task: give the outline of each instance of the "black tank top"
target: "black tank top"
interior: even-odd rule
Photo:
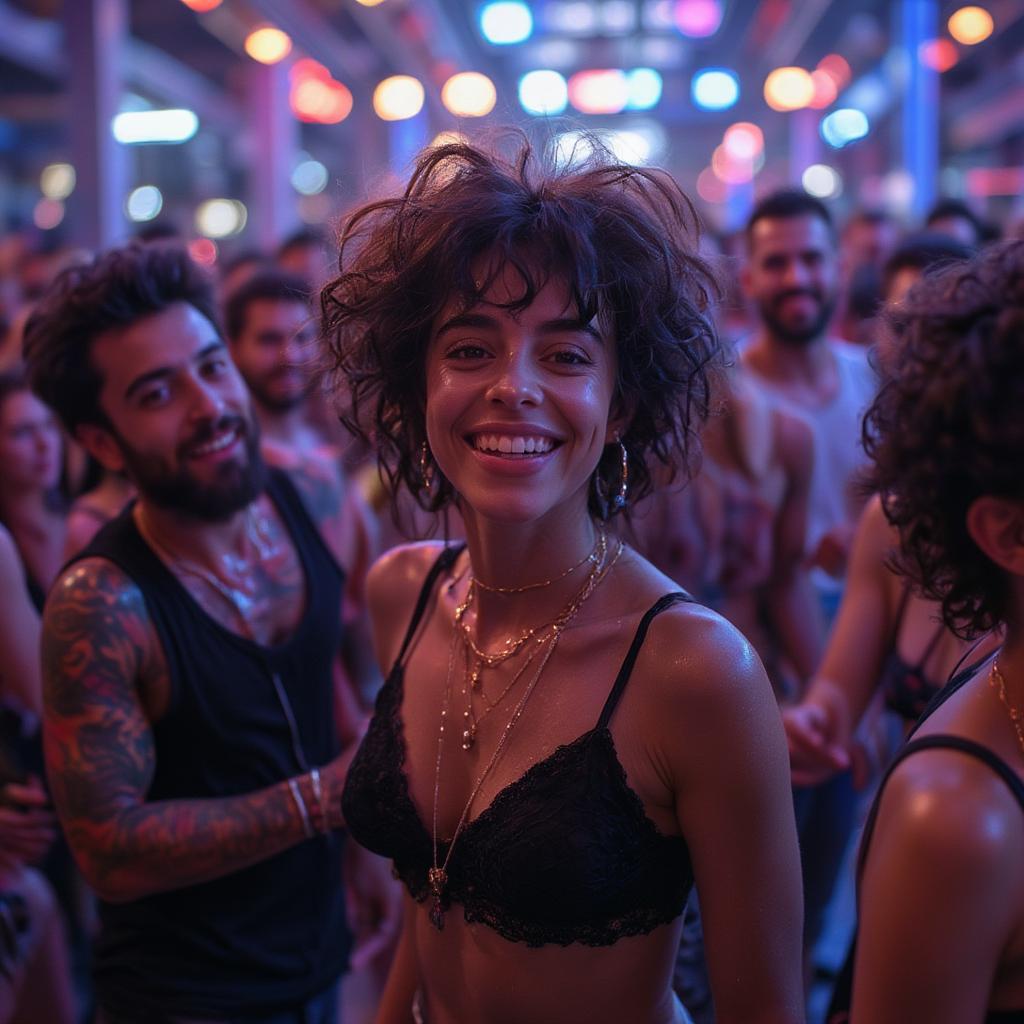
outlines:
[[[937,733],[915,738],[911,737],[898,752],[886,771],[866,820],[858,855],[857,870],[858,883],[863,873],[885,786],[892,773],[901,762],[921,750],[938,749],[956,750],[984,763],[1003,780],[1024,812],[1024,783],[1013,769],[990,749],[971,739],[953,734]],[[852,948],[838,980],[827,1020],[832,1024],[840,1024],[846,1020],[852,991],[852,970],[856,954]],[[931,714],[971,679],[990,655],[965,670],[932,699],[913,731],[918,730]],[[989,1011],[984,1018],[985,1024],[1024,1024],[1024,1008]]]
[[[944,634],[945,626],[939,623],[920,657],[915,663],[907,662],[899,652],[897,643],[899,631],[910,597],[910,587],[905,585],[892,635],[892,647],[882,666],[879,682],[887,707],[898,714],[907,722],[914,722],[922,715],[925,709],[942,688],[942,684],[929,677],[925,670],[928,661]]]
[[[546,944],[606,946],[625,936],[647,933],[681,914],[694,879],[686,840],[662,834],[646,814],[640,798],[629,787],[608,727],[653,618],[676,602],[693,600],[685,593],[672,593],[661,598],[643,617],[596,726],[535,765],[498,794],[487,809],[465,825],[448,866],[447,904],[460,903],[467,922],[483,922],[507,939],[536,947]],[[451,567],[462,548],[446,549],[428,574],[396,662],[379,694],[373,720],[349,772],[343,797],[343,810],[352,836],[368,849],[393,860],[395,870],[413,897],[421,902],[427,896],[427,873],[432,863],[432,840],[411,799],[404,770],[405,748],[401,711],[405,657],[439,576]],[[438,857],[443,861],[451,844],[439,841]]]
[[[144,542],[131,516],[131,506],[102,529],[77,559],[98,556],[116,564],[140,589],[167,662],[171,691],[168,713],[153,727],[156,768],[147,801],[233,796],[252,792],[326,763],[338,753],[332,710],[332,663],[340,642],[340,609],[343,575],[321,538],[288,477],[271,471],[266,489],[295,546],[306,580],[306,608],[291,638],[267,648],[233,633],[208,615]],[[94,953],[99,1002],[115,1019],[160,1021],[167,1014],[220,1019],[288,1007],[314,996],[331,984],[345,968],[350,944],[345,919],[341,878],[341,839],[337,834],[313,839],[221,879],[120,904],[100,903],[102,929]]]

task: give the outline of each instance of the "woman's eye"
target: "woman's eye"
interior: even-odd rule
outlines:
[[[486,352],[481,346],[472,344],[462,344],[451,349],[447,354],[448,358],[458,360],[464,360],[480,358],[486,356]]]
[[[579,351],[574,349],[569,349],[556,352],[553,357],[556,362],[571,365],[588,365],[591,361],[586,355]]]

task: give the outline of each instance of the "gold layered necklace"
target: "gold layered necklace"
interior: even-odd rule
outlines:
[[[489,760],[475,782],[457,823],[445,857],[439,863],[438,850],[438,815],[442,761],[446,724],[451,705],[454,668],[460,637],[465,637],[458,612],[450,646],[447,673],[439,725],[433,801],[432,832],[433,852],[432,865],[428,871],[428,883],[431,901],[429,916],[431,923],[440,931],[444,926],[443,898],[448,879],[447,871],[453,851],[466,823],[471,808],[482,786],[504,751],[513,728],[520,718],[558,644],[561,635],[615,564],[623,550],[622,541],[618,542],[613,553],[609,557],[605,540],[602,555],[588,575],[583,585],[553,621],[530,631],[517,649],[537,634],[537,646],[493,706],[497,706],[538,655],[540,663],[514,708]],[[464,729],[463,748],[470,749],[472,741],[467,748]]]
[[[475,641],[465,617],[474,600],[477,587],[482,586],[476,576],[471,576],[465,599],[455,610],[455,624],[465,646],[465,668],[462,692],[466,705],[463,714],[462,748],[468,752],[474,747],[478,723],[498,706],[517,684],[537,654],[538,648],[534,648],[495,700],[488,699],[482,685],[482,670],[496,667],[516,656],[531,640],[536,639],[540,648],[549,638],[549,630],[561,625],[576,612],[575,597],[551,620],[531,628],[519,636],[506,642],[499,651],[489,652],[481,649]],[[607,534],[601,529],[591,553],[557,576],[550,579],[522,587],[508,588],[482,587],[495,592],[506,594],[520,593],[554,584],[589,561],[593,566],[579,594],[587,591],[587,585],[600,570],[607,556]],[[473,702],[479,697],[484,709],[477,714]]]
[[[1015,732],[1022,754],[1024,754],[1024,724],[1020,708],[1010,702],[1007,693],[1006,681],[1000,668],[998,658],[995,658],[989,672],[988,679],[990,686],[997,691],[998,697],[1006,709]]]

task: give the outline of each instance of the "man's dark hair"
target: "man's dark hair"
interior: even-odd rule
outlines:
[[[835,227],[831,214],[823,202],[800,189],[790,188],[776,191],[762,198],[755,206],[748,219],[745,230],[748,246],[751,240],[754,226],[760,221],[766,219],[791,219],[807,216],[815,217],[825,224],[831,236],[835,238]]]
[[[1024,476],[1020,471],[1024,436],[1024,241],[987,249],[967,263],[959,263],[925,276],[908,294],[896,313],[888,314],[896,332],[889,378],[865,417],[864,444],[874,463],[873,478],[888,519],[898,530],[901,544],[893,562],[928,598],[940,602],[944,622],[962,636],[978,635],[1004,620],[1012,598],[1007,574],[979,549],[967,531],[967,511],[978,496],[990,495],[1018,501],[1024,498]]]
[[[421,447],[425,441],[425,362],[433,324],[452,299],[469,309],[484,298],[504,270],[512,271],[522,290],[506,306],[513,312],[528,308],[550,279],[564,279],[575,315],[583,325],[597,319],[618,351],[614,407],[627,421],[621,439],[628,452],[630,499],[641,497],[651,486],[649,454],[668,466],[687,462],[699,422],[708,414],[711,369],[721,351],[707,311],[717,287],[707,264],[697,253],[697,219],[691,203],[667,173],[616,164],[596,141],[592,155],[582,166],[555,165],[539,156],[522,137],[511,159],[466,143],[431,148],[421,155],[403,195],[365,205],[350,215],[342,228],[339,274],[321,292],[323,326],[346,404],[342,421],[375,447],[393,484],[401,480],[425,507],[437,511],[455,500],[454,490],[442,475],[428,497],[422,490]],[[622,458],[617,445],[609,444],[595,473],[613,493]],[[589,508],[597,516],[610,513],[593,492]]]
[[[83,423],[107,424],[98,402],[103,383],[90,358],[92,344],[102,333],[127,326],[179,303],[188,303],[219,328],[219,316],[211,278],[179,246],[134,244],[103,253],[91,263],[64,269],[40,300],[25,326],[24,351],[29,382],[37,395],[57,412],[70,435]]]
[[[286,237],[279,246],[276,254],[279,258],[291,249],[305,247],[313,247],[324,249],[327,243],[327,234],[321,229],[311,226],[298,229]]]
[[[984,239],[986,232],[986,226],[980,217],[963,201],[955,198],[942,198],[930,210],[925,219],[925,227],[929,228],[937,221],[949,218],[958,218],[968,221],[972,226],[979,241]]]
[[[908,237],[895,249],[886,262],[883,269],[883,294],[887,295],[897,274],[904,269],[915,269],[924,272],[952,262],[968,260],[974,255],[974,249],[951,237],[938,232],[924,232]]]
[[[300,303],[308,308],[310,300],[309,285],[302,277],[273,269],[260,271],[233,291],[226,300],[224,318],[227,337],[232,340],[237,339],[245,329],[248,310],[252,303],[262,300]]]

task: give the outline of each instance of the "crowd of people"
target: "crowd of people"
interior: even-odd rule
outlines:
[[[920,226],[862,209],[838,225],[824,203],[796,189],[761,197],[737,239],[707,236],[684,190],[666,173],[617,165],[597,146],[584,166],[552,167],[520,139],[511,153],[454,143],[423,152],[403,192],[350,210],[335,239],[305,230],[271,253],[243,252],[212,274],[166,229],[96,255],[5,245],[0,317],[0,1023],[407,1024],[779,1024],[807,1020],[809,992],[830,989],[829,1023],[1024,1021],[1024,656],[1020,634],[1024,602],[1024,242],[1005,241],[962,202],[943,200]],[[851,943],[841,971],[818,952],[828,929]],[[856,848],[856,916],[835,897]]]

